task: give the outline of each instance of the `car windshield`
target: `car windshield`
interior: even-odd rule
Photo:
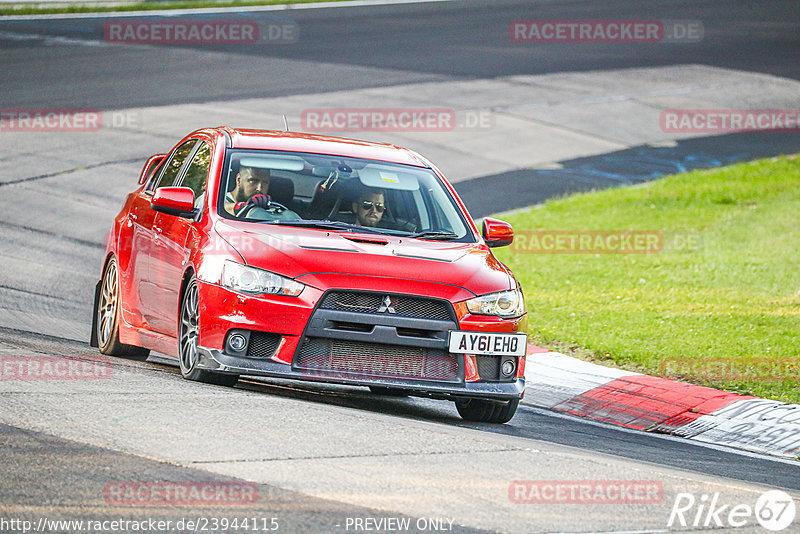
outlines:
[[[231,150],[227,158],[227,167],[224,171],[219,211],[224,217],[246,220],[254,223],[304,226],[345,231],[355,231],[442,240],[474,241],[463,215],[437,175],[430,169],[373,160],[314,154],[257,150]]]

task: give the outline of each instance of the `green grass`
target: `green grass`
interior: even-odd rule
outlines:
[[[0,16],[13,15],[48,14],[71,13],[93,13],[139,11],[152,11],[178,9],[219,8],[310,3],[317,3],[323,1],[347,1],[345,0],[254,0],[188,1],[176,0],[178,1],[148,2],[140,2],[133,4],[114,6],[73,5],[64,7],[49,7],[29,6],[19,4],[15,7],[0,7]]]
[[[637,187],[610,189],[551,201],[542,206],[505,216],[521,238],[529,230],[631,230],[660,231],[664,237],[664,250],[649,254],[559,254],[523,253],[511,247],[499,251],[497,256],[515,272],[526,293],[531,341],[605,364],[732,391],[796,403],[800,400],[800,160],[790,156],[666,177]]]

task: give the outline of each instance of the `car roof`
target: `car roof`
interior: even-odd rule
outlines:
[[[225,126],[217,129],[228,133],[231,140],[231,148],[276,150],[322,154],[378,160],[421,167],[428,167],[427,162],[412,151],[394,145],[312,134],[280,131],[247,129],[237,129]]]

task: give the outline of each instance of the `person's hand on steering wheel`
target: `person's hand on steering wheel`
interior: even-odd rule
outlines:
[[[234,205],[234,214],[238,216],[243,216],[253,208],[258,207],[263,209],[267,209],[271,203],[269,195],[257,194],[251,197],[247,202],[243,201],[239,202]]]

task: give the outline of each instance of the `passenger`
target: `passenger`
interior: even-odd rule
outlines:
[[[384,200],[384,192],[378,189],[366,189],[361,193],[356,201],[352,202],[352,210],[356,215],[356,223],[362,226],[371,227],[377,227],[380,222],[386,207]]]
[[[233,190],[228,193],[225,198],[225,210],[229,213],[235,216],[242,212],[244,208],[251,204],[262,209],[269,207],[270,201],[268,194],[270,182],[270,170],[266,169],[242,166],[236,176],[236,185]]]

